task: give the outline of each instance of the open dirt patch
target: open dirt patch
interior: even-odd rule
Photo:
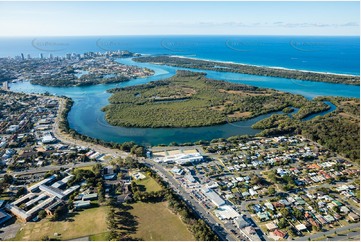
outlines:
[[[249,112],[241,112],[237,111],[232,114],[229,114],[228,117],[233,118],[243,118],[248,117],[253,113]]]

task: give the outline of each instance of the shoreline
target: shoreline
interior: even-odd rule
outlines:
[[[52,126],[52,131],[54,136],[60,141],[66,144],[68,144],[78,146],[83,146],[88,147],[97,151],[97,152],[110,154],[114,156],[125,158],[131,154],[128,153],[118,149],[114,149],[107,147],[104,146],[100,144],[96,144],[79,139],[72,138],[70,134],[64,131],[63,132],[59,126],[59,123],[63,121],[64,118],[62,114],[65,110],[67,100],[61,97],[55,96],[48,96],[56,100],[58,100],[58,109],[56,117]],[[66,117],[67,118],[68,117],[68,113],[67,112]]]
[[[228,61],[218,61],[206,60],[192,57],[188,57],[176,55],[157,55],[155,56],[132,58],[134,62],[146,63],[174,67],[202,70],[206,70],[218,72],[224,72],[237,73],[247,75],[273,77],[294,80],[318,82],[349,85],[360,86],[360,76],[322,72],[316,72],[278,67],[267,67],[255,65],[241,64]]]
[[[169,57],[173,57],[187,59],[199,60],[209,62],[215,62],[225,64],[232,64],[246,66],[257,67],[271,69],[277,70],[296,71],[307,73],[323,74],[328,75],[342,76],[349,77],[359,77],[360,79],[360,75],[356,75],[340,73],[328,72],[316,71],[312,71],[300,69],[296,69],[283,67],[273,66],[259,65],[242,63],[231,61],[227,61],[215,60],[199,58],[183,56],[179,55],[168,55]],[[150,54],[146,57],[151,56]]]

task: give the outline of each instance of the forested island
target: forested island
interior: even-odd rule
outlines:
[[[216,71],[223,72],[231,72],[254,75],[265,76],[277,77],[300,80],[321,82],[338,83],[354,85],[360,85],[360,77],[358,76],[323,73],[304,71],[286,69],[266,67],[250,65],[230,63],[203,60],[188,58],[169,56],[145,56],[143,57],[133,58],[134,61],[139,62],[145,62],[149,63],[166,65],[176,67],[199,69]]]
[[[253,128],[266,129],[258,135],[263,136],[277,135],[284,134],[300,134],[305,137],[313,140],[340,154],[354,161],[359,162],[360,156],[360,139],[359,135],[360,131],[360,100],[356,98],[328,97],[319,97],[314,100],[323,101],[329,101],[338,107],[336,110],[323,116],[319,116],[308,121],[301,121],[298,119],[293,119],[286,115],[273,115],[270,117],[262,120],[252,126]]]
[[[299,108],[299,111],[292,116],[296,119],[301,119],[313,113],[328,110],[330,107],[321,101],[311,101],[300,95],[296,95],[273,90],[209,79],[202,73],[186,71],[177,71],[176,75],[167,79],[142,85],[111,89],[109,92],[113,93],[109,100],[110,104],[102,109],[106,114],[106,120],[111,124],[116,126],[135,127],[150,127],[154,128],[163,127],[194,127],[207,126],[248,119],[271,112],[284,110],[288,112],[291,107]]]

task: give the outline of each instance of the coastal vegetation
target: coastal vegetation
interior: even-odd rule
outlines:
[[[254,75],[263,76],[279,77],[284,78],[301,80],[321,82],[340,83],[354,85],[360,85],[360,78],[357,76],[322,73],[295,70],[276,68],[257,66],[241,64],[230,63],[211,61],[187,58],[170,56],[143,56],[145,57],[134,58],[133,60],[137,62],[144,62],[156,64],[161,64],[175,67],[190,68],[208,70],[223,72],[231,72]]]
[[[194,127],[207,126],[249,119],[264,114],[276,111],[280,111],[290,106],[299,108],[299,112],[293,115],[296,119],[301,119],[313,113],[328,110],[330,107],[321,101],[310,101],[300,95],[295,95],[274,90],[261,88],[240,84],[235,84],[206,78],[204,73],[185,71],[178,71],[176,75],[168,79],[137,86],[111,89],[110,92],[114,94],[109,99],[110,104],[102,109],[106,114],[106,119],[110,124],[118,126],[137,127]]]
[[[297,119],[293,119],[288,116],[283,114],[273,115],[256,123],[251,127],[259,129],[264,129],[258,136],[266,136],[286,134],[300,134],[305,137],[317,142],[322,145],[356,162],[359,162],[360,156],[360,139],[359,135],[360,131],[360,104],[359,99],[355,98],[329,97],[317,97],[316,101],[329,101],[336,105],[337,109],[330,113],[323,116],[319,116],[307,121],[301,121]]]

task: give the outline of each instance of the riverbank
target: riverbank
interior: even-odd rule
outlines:
[[[165,65],[176,67],[209,70],[224,72],[233,72],[252,75],[264,76],[279,77],[283,78],[310,81],[344,84],[353,85],[360,85],[360,76],[332,74],[326,73],[294,70],[292,69],[278,68],[249,65],[224,62],[213,61],[190,58],[174,56],[144,56],[132,59],[137,62],[142,62]]]
[[[53,130],[52,130],[55,137],[62,142],[69,145],[88,147],[100,153],[103,153],[110,154],[117,157],[125,158],[130,155],[128,152],[125,152],[118,149],[114,149],[106,147],[102,145],[96,144],[89,142],[73,138],[70,134],[60,129],[59,124],[60,123],[65,121],[63,117],[68,117],[61,114],[66,111],[66,99],[60,97],[56,97],[52,96],[51,98],[58,101],[59,105],[57,116],[53,125]],[[68,114],[68,112],[65,113]]]

